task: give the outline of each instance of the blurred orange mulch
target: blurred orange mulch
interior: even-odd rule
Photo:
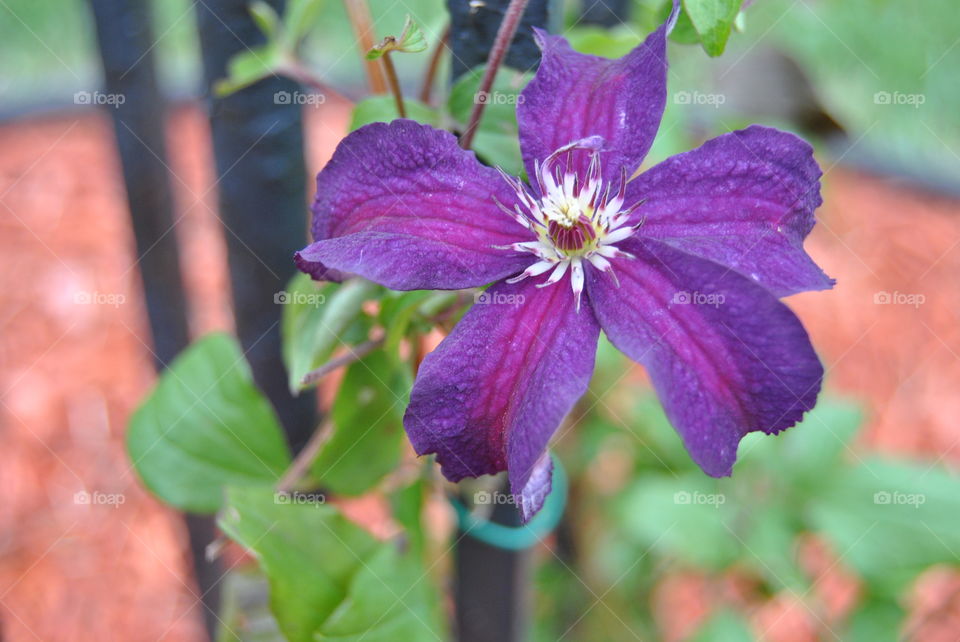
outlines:
[[[183,522],[142,490],[123,452],[123,433],[128,416],[154,380],[145,315],[141,305],[135,252],[109,118],[94,111],[75,111],[0,125],[0,246],[4,267],[0,276],[0,419],[4,447],[0,451],[0,640],[203,640],[202,615],[190,573]],[[829,369],[828,387],[866,401],[870,419],[861,439],[864,447],[958,461],[960,398],[960,288],[960,202],[838,167],[825,177],[825,206],[808,248],[839,286],[832,292],[799,295],[793,299]],[[180,108],[172,116],[170,150],[183,264],[191,299],[192,334],[231,327],[224,246],[210,186],[214,180],[204,116],[198,108]],[[923,580],[911,599],[911,629],[929,640],[957,619],[958,577],[942,568]],[[811,640],[817,625],[781,595],[757,610],[754,625],[771,640]],[[310,114],[308,131],[311,168],[321,167],[346,129],[349,106],[331,100]],[[856,583],[830,563],[830,554],[813,542],[803,548],[811,574],[829,576],[817,585],[827,604],[850,598]],[[679,579],[657,593],[681,618],[662,622],[669,638],[678,639],[692,611],[686,608],[711,590],[702,580]],[[875,304],[875,297],[883,293],[922,294],[920,306]],[[111,303],[90,306],[75,297],[80,292]]]

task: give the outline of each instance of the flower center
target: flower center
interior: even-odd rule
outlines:
[[[556,283],[570,270],[572,284],[578,307],[583,284],[583,261],[614,276],[609,258],[634,258],[613,245],[632,236],[640,225],[628,225],[632,213],[643,201],[623,210],[627,179],[626,169],[622,169],[616,192],[611,195],[611,183],[604,184],[599,155],[604,140],[596,136],[576,141],[560,148],[534,167],[540,197],[536,197],[518,180],[503,173],[504,178],[516,192],[518,201],[512,211],[499,202],[498,206],[519,223],[536,234],[538,240],[512,244],[503,248],[532,253],[540,259],[521,274],[508,280],[514,282],[552,270],[548,279],[540,287]],[[589,153],[589,165],[583,177],[570,169],[574,150],[583,150]],[[564,172],[560,160],[566,160]]]
[[[585,216],[581,216],[580,218],[568,225],[552,220],[548,221],[547,235],[556,249],[567,255],[586,254],[596,249],[597,232],[591,220]]]

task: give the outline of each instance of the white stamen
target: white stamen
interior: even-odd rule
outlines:
[[[581,258],[577,257],[571,261],[571,282],[576,304],[576,310],[579,311],[582,291],[584,282],[584,275]]]
[[[539,187],[540,197],[536,198],[519,180],[501,171],[503,178],[516,193],[517,199],[512,209],[495,200],[498,207],[513,219],[535,234],[537,240],[514,243],[496,248],[532,254],[539,259],[520,274],[508,279],[509,284],[550,272],[546,280],[536,287],[545,287],[558,283],[569,270],[571,287],[578,311],[585,280],[584,263],[610,275],[619,286],[613,260],[634,259],[633,255],[618,249],[615,245],[632,237],[640,229],[640,224],[630,224],[633,212],[642,205],[643,200],[624,209],[627,178],[625,170],[621,170],[619,180],[606,182],[603,178],[600,155],[604,140],[594,136],[568,143],[541,161],[535,159],[532,178]],[[584,173],[578,175],[575,171],[576,161],[575,152],[589,154],[589,162]]]
[[[564,276],[570,264],[570,261],[561,261],[555,264],[556,266],[554,270],[546,282],[537,285],[537,287],[545,287],[553,284],[559,281]]]
[[[553,268],[556,264],[551,261],[540,261],[530,266],[521,274],[511,278],[507,279],[507,283],[513,284],[532,276],[536,276],[545,272]]]
[[[635,257],[633,254],[622,251],[615,247],[607,245],[604,245],[597,249],[597,254],[607,258],[617,258],[634,259]]]
[[[636,231],[628,227],[621,227],[621,228],[608,232],[604,240],[606,244],[613,244],[631,237]]]

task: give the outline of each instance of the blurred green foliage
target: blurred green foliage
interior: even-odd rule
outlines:
[[[715,481],[694,466],[655,400],[621,381],[630,368],[608,344],[602,343],[591,393],[582,401],[579,425],[556,445],[571,474],[573,497],[561,536],[544,544],[537,572],[536,640],[658,638],[651,603],[652,590],[670,572],[692,570],[715,578],[734,569],[753,578],[764,595],[787,593],[807,599],[815,583],[798,559],[798,538],[816,533],[866,585],[854,614],[833,625],[848,640],[895,640],[903,621],[902,597],[921,572],[935,564],[957,564],[960,547],[960,479],[937,465],[869,456],[853,441],[862,420],[856,408],[826,398],[801,425],[776,438],[752,435],[743,441],[734,477]],[[146,486],[167,503],[190,511],[219,512],[223,531],[258,555],[262,576],[232,578],[225,619],[244,621],[236,593],[265,582],[271,586],[272,615],[259,615],[292,639],[420,639],[424,627],[440,631],[437,591],[423,564],[429,548],[421,519],[434,481],[427,476],[388,485],[403,448],[401,417],[410,385],[410,347],[433,327],[441,310],[454,320],[465,306],[448,293],[391,293],[361,280],[318,286],[302,275],[288,286],[283,317],[283,349],[292,391],[300,390],[304,374],[377,335],[385,346],[349,367],[332,410],[333,431],[303,483],[347,496],[382,490],[405,536],[381,543],[344,519],[334,506],[281,501],[271,488],[291,461],[272,410],[255,386],[236,342],[219,334],[199,340],[166,373],[132,420],[127,447]],[[957,119],[960,16],[951,0],[927,0],[921,7],[892,0],[852,0],[814,3],[770,0],[741,9],[737,0],[688,0],[672,39],[668,98],[664,122],[649,159],[652,163],[755,119],[750,107],[715,99],[733,92],[733,68],[778,50],[797,62],[816,99],[859,148],[933,175],[960,167]],[[90,20],[82,0],[7,0],[0,8],[0,50],[6,74],[0,89],[7,105],[61,99],[78,89],[95,86],[98,66]],[[253,82],[296,52],[322,81],[362,99],[362,61],[341,2],[302,0],[283,18],[258,4],[253,11],[261,28],[283,46],[238,58],[234,81]],[[170,95],[190,94],[200,86],[192,5],[186,0],[154,0],[161,78]],[[479,158],[517,174],[522,173],[514,108],[530,74],[501,70],[474,145]],[[665,0],[635,0],[634,20],[611,31],[571,25],[565,32],[577,50],[616,57],[635,47],[665,14]],[[479,68],[439,95],[435,106],[407,99],[408,115],[418,121],[461,130],[478,99]],[[446,23],[441,0],[410,0],[398,5],[374,4],[377,36],[400,33],[407,13],[421,26],[427,49],[435,45]],[[697,640],[748,640],[753,635],[741,613],[720,609],[701,626]],[[397,117],[391,96],[358,100],[350,128]],[[396,57],[410,96],[425,67],[428,53]],[[766,123],[800,128],[790,115],[766,114]],[[197,405],[195,391],[212,391]],[[706,100],[688,99],[696,88]]]
[[[847,158],[867,159],[919,175],[953,182],[960,169],[960,122],[955,116],[960,94],[954,71],[960,66],[960,46],[956,46],[960,15],[953,0],[926,0],[920,5],[891,0],[851,0],[815,3],[772,0],[752,3],[730,23],[737,0],[684,0],[685,11],[672,37],[673,42],[697,43],[714,56],[726,46],[727,52],[717,60],[706,59],[699,47],[671,46],[671,91],[730,92],[728,69],[771,46],[790,55],[810,80],[817,99],[857,145]],[[82,0],[47,2],[8,0],[0,7],[0,56],[5,71],[0,93],[7,108],[69,99],[76,90],[96,87],[99,67],[89,11]],[[362,92],[363,62],[341,2],[323,2],[301,49],[317,77],[353,96]],[[152,0],[158,40],[155,52],[164,86],[171,95],[182,96],[200,91],[201,79],[193,6],[188,0]],[[686,148],[708,136],[743,125],[757,117],[736,112],[729,100],[724,109],[702,109],[695,105],[668,105],[668,117],[651,161]],[[577,25],[575,2],[568,0],[566,34],[583,49],[605,55],[622,54],[645,37],[667,10],[666,0],[634,0],[633,21],[606,37],[598,28]],[[446,22],[442,0],[408,0],[401,4],[379,3],[374,6],[376,38],[400,33],[408,13],[421,28],[428,48],[437,44]],[[397,69],[411,96],[420,83],[428,53],[398,57]],[[438,77],[442,83],[448,72],[445,63]]]
[[[603,342],[591,392],[580,404],[592,409],[572,434],[557,445],[584,500],[571,506],[574,560],[546,555],[536,583],[543,613],[571,612],[564,605],[590,595],[602,595],[607,608],[576,606],[571,619],[538,618],[537,640],[555,639],[566,631],[569,639],[645,639],[658,637],[651,607],[652,587],[671,572],[696,571],[717,578],[731,571],[753,578],[761,595],[784,593],[799,596],[812,610],[815,581],[801,566],[797,546],[802,535],[817,534],[838,557],[838,563],[866,582],[861,600],[850,618],[829,624],[844,640],[896,640],[903,624],[902,600],[919,574],[936,564],[958,564],[960,547],[960,476],[933,462],[914,462],[867,454],[853,441],[863,419],[855,406],[827,397],[797,426],[776,437],[751,433],[742,442],[732,478],[707,478],[690,460],[653,396],[630,394],[622,378],[631,368]],[[721,614],[707,622],[696,640],[753,639],[737,615]],[[615,474],[615,486],[598,492],[596,479]],[[611,461],[625,461],[628,470],[604,472]]]

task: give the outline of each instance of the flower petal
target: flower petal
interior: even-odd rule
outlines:
[[[436,453],[444,475],[452,481],[509,470],[511,487],[525,520],[538,510],[549,487],[549,469],[541,460],[549,440],[577,399],[585,393],[594,365],[599,327],[587,305],[577,313],[571,288],[560,284],[541,289],[530,278],[517,284],[498,283],[488,289],[439,347],[427,356],[420,367],[403,422],[415,450],[420,454]]]
[[[473,153],[461,150],[452,134],[407,120],[396,120],[390,123],[372,123],[350,134],[339,145],[333,157],[318,176],[313,225],[314,242],[295,257],[300,269],[317,277],[340,277],[342,272],[358,274],[393,289],[453,289],[483,285],[523,270],[535,259],[529,254],[493,248],[532,239],[534,234],[499,210],[494,199],[511,206],[516,195],[496,170],[480,165]]]
[[[757,281],[779,297],[803,291],[829,289],[833,283],[804,251],[803,242],[815,223],[814,211],[821,203],[819,178],[822,174],[809,145],[794,135],[771,128],[754,126],[725,134],[709,141],[699,148],[670,158],[640,175],[628,184],[627,203],[633,203],[645,199],[634,215],[638,220],[643,219],[640,235],[660,239],[682,250],[723,264]]]
[[[716,263],[684,253],[658,241],[632,238],[622,245],[638,258],[612,260],[621,285],[619,290],[608,276],[596,270],[588,270],[588,295],[604,332],[616,347],[647,368],[667,415],[680,434],[692,459],[711,476],[730,475],[740,439],[748,432],[761,431],[772,435],[795,424],[815,404],[824,371],[798,318],[766,289]]]
[[[676,0],[670,19],[648,36],[646,40],[623,58],[612,60],[575,52],[565,38],[536,30],[536,37],[542,52],[542,59],[535,76],[524,90],[517,109],[521,146],[528,176],[535,177],[534,161],[542,161],[554,151],[573,141],[594,136],[601,136],[606,142],[601,156],[604,179],[618,181],[623,167],[629,175],[638,169],[653,141],[660,123],[666,100],[666,38],[680,8]],[[589,160],[587,151],[572,151],[572,165],[581,176],[585,175]]]

